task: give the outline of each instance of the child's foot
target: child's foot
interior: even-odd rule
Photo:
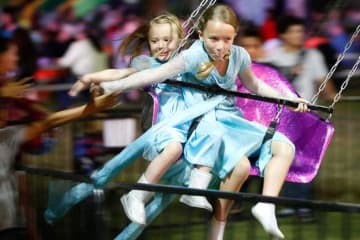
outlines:
[[[120,200],[122,204],[125,213],[128,218],[133,222],[142,225],[146,225],[146,218],[145,207],[143,202],[139,200],[130,193],[122,196]]]
[[[213,209],[212,205],[208,202],[206,198],[202,196],[201,196],[183,195],[180,198],[180,202],[181,202],[189,206],[199,208],[205,209],[211,212],[213,211]]]
[[[279,239],[283,239],[285,238],[283,234],[278,227],[278,226],[275,214],[275,205],[270,203],[257,203],[251,210],[252,214],[260,223],[263,227],[266,232]]]

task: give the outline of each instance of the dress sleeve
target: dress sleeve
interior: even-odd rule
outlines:
[[[240,52],[241,59],[239,68],[239,72],[243,71],[244,70],[249,67],[251,63],[251,59],[249,53],[243,48],[238,48]]]
[[[203,45],[203,41],[197,40],[191,45],[189,49],[183,51],[182,53],[184,58],[185,64],[185,72],[191,73],[194,77],[197,73],[199,69],[200,64],[205,63],[209,63],[211,60],[209,56],[205,50]]]
[[[131,61],[130,66],[131,67],[135,69],[137,70],[135,71],[139,71],[153,67],[154,63],[152,62],[154,61],[151,57],[143,55],[141,55],[136,57]]]
[[[168,62],[163,64],[158,67],[143,70],[135,73],[125,78],[114,81],[108,82],[102,82],[100,85],[106,92],[123,91],[140,88],[161,82],[169,78],[172,78],[185,71],[185,59],[182,53],[172,59]]]

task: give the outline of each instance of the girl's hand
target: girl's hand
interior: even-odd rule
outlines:
[[[118,98],[119,94],[115,93],[111,93],[109,94],[103,95],[99,97],[97,97],[93,99],[87,104],[85,112],[87,114],[91,114],[97,112],[113,107],[118,104]]]
[[[296,109],[292,108],[291,109],[296,112],[305,112],[309,111],[308,106],[309,102],[306,100],[302,98],[296,98],[295,101],[298,102],[298,107]]]
[[[90,86],[90,92],[92,97],[94,98],[100,96],[102,96],[104,93],[104,91],[98,83],[91,83]]]
[[[117,93],[112,93],[104,95],[103,95],[94,99],[94,103],[95,103],[97,109],[106,109],[112,107],[114,107],[117,103],[118,105],[118,98],[119,94]]]
[[[31,77],[26,77],[28,78],[24,78],[19,81],[15,82],[10,82],[6,83],[3,87],[0,88],[0,97],[7,97],[14,98],[21,97],[21,95],[23,95],[26,90],[30,88],[32,84],[28,82],[33,78]]]
[[[72,85],[71,89],[70,89],[68,94],[71,96],[75,97],[81,91],[85,89],[92,83],[92,79],[90,78],[89,74],[87,74],[83,76]]]

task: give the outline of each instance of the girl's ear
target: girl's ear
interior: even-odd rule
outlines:
[[[203,40],[203,35],[202,31],[199,30],[198,33],[199,39],[202,40]]]

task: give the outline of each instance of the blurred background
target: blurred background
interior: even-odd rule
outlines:
[[[123,38],[149,19],[166,10],[186,20],[202,1],[196,0],[49,0],[0,0],[0,36],[14,38],[19,48],[18,68],[7,75],[15,81],[33,75],[31,91],[26,92],[24,99],[32,103],[38,103],[53,112],[86,103],[89,98],[87,92],[75,99],[67,96],[67,90],[81,75],[107,68],[121,68],[129,65],[129,58],[118,56],[117,49]],[[336,62],[339,55],[344,57],[329,81],[335,92],[339,91],[350,72],[353,76],[337,105],[330,121],[335,127],[335,133],[325,155],[318,174],[311,183],[300,187],[305,193],[293,197],[334,202],[360,203],[359,177],[360,141],[358,136],[360,125],[360,70],[350,71],[360,55],[360,38],[357,34],[360,22],[360,0],[331,1],[319,0],[229,0],[216,2],[232,5],[241,20],[241,28],[236,43],[248,49],[253,60],[260,62],[277,47],[281,46],[282,40],[276,26],[282,16],[289,15],[303,18],[306,28],[303,49],[315,48],[322,54],[328,72]],[[69,173],[87,175],[103,164],[141,134],[141,112],[146,96],[142,91],[134,90],[123,94],[120,99],[121,105],[115,109],[53,129],[19,152],[17,161],[23,166],[56,170]],[[49,186],[61,186],[65,189],[75,183],[68,181],[25,171],[26,179],[25,187],[27,192],[26,208],[34,209],[35,239],[112,239],[129,223],[120,206],[119,198],[124,190],[118,189],[106,192],[104,197],[90,199],[81,204],[56,224],[47,225],[41,216],[47,205]],[[325,211],[318,209],[296,209],[286,206],[279,206],[279,223],[288,239],[360,239],[360,217],[358,213]],[[207,221],[210,216],[200,210],[187,208],[176,202],[158,218],[138,239],[205,239]],[[239,202],[235,205],[224,239],[267,239],[261,228],[250,216],[249,209],[251,202]],[[146,166],[144,160],[139,160],[116,178],[116,182],[134,182]],[[12,122],[35,120],[22,106],[8,106]],[[260,179],[253,177],[244,191],[256,193],[261,183]],[[89,48],[75,50],[71,45],[85,38],[91,43]],[[318,104],[331,105],[334,95],[320,97]],[[95,62],[90,69],[79,67],[79,62],[85,59]],[[252,42],[241,41],[250,36],[256,39]],[[71,60],[70,55],[77,55],[76,61]],[[285,191],[284,197],[293,194]],[[351,45],[343,51],[351,40]]]

